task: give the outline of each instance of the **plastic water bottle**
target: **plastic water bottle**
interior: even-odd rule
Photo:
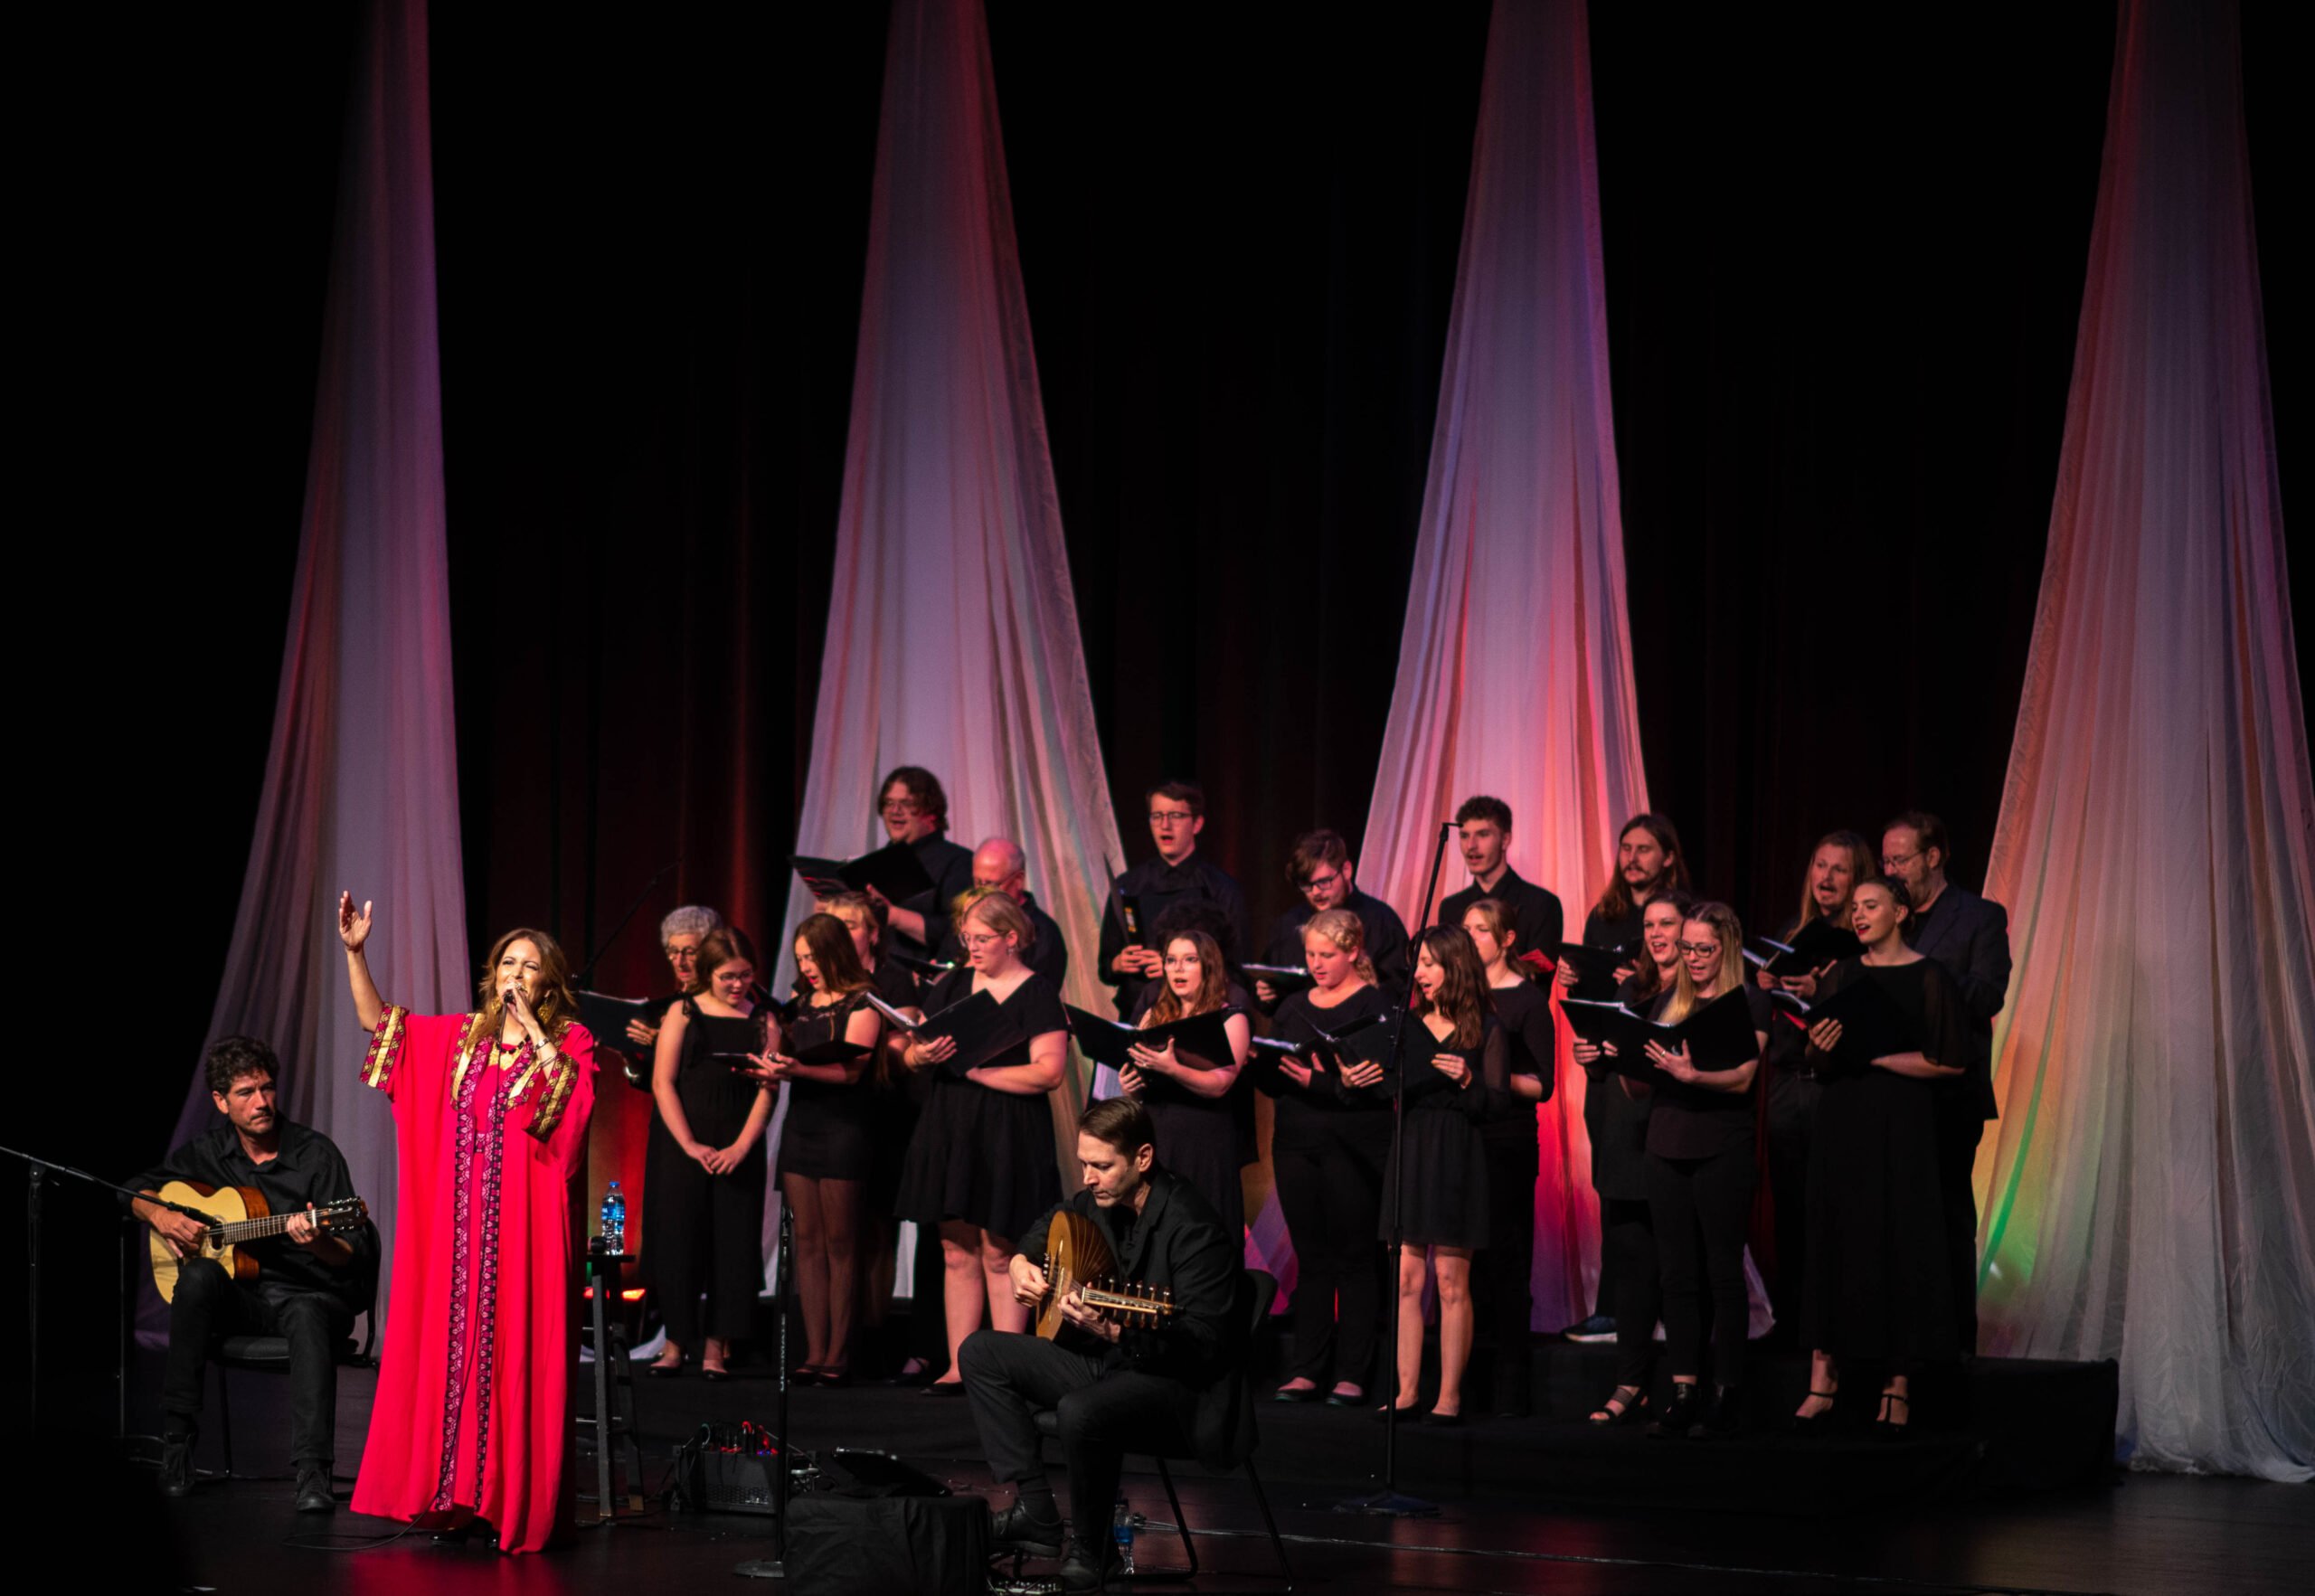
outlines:
[[[1117,1499],[1113,1514],[1112,1533],[1120,1561],[1119,1572],[1129,1574],[1136,1572],[1133,1546],[1135,1535],[1134,1516],[1125,1497],[1121,1492]]]
[[[619,1182],[615,1178],[609,1182],[600,1210],[600,1231],[610,1252],[623,1254],[626,1204]]]

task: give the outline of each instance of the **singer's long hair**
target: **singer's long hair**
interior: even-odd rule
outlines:
[[[1201,965],[1201,984],[1194,998],[1186,1004],[1167,978],[1161,977],[1162,992],[1142,1022],[1144,1025],[1167,1025],[1189,1015],[1226,1009],[1230,982],[1218,944],[1203,931],[1178,931],[1167,939],[1164,951],[1169,955],[1174,945],[1186,943],[1192,947]]]
[[[540,989],[534,1005],[543,1028],[550,1037],[559,1037],[563,1027],[574,1019],[579,1009],[566,957],[558,941],[547,932],[529,928],[517,928],[504,933],[495,941],[482,967],[477,990],[482,1004],[481,1019],[484,1033],[496,1035],[506,1021],[496,975],[499,964],[513,943],[527,940],[539,950]]]
[[[1485,972],[1470,937],[1459,926],[1434,925],[1422,931],[1417,940],[1418,954],[1427,951],[1444,976],[1434,1004],[1417,983],[1411,993],[1409,1014],[1421,1016],[1434,1010],[1453,1025],[1452,1045],[1461,1050],[1477,1046],[1483,1038],[1486,1017],[1494,1008]]]

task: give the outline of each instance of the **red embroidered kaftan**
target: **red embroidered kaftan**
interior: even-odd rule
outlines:
[[[479,1516],[496,1529],[505,1552],[541,1550],[558,1523],[567,1412],[567,1355],[574,1289],[570,1185],[583,1163],[595,1075],[592,1038],[574,1023],[556,1040],[561,1060],[550,1070],[537,1066],[528,1042],[510,1053],[471,1015],[417,1016],[390,1007],[374,1034],[363,1076],[391,1097],[396,1119],[399,1169],[398,1225],[378,1391],[352,1506],[359,1513],[448,1525]]]

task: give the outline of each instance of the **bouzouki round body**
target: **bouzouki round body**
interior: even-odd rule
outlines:
[[[228,1186],[215,1189],[201,1184],[172,1181],[158,1188],[159,1198],[207,1213],[215,1224],[231,1224],[269,1216],[270,1210],[260,1190]],[[157,1231],[147,1231],[155,1284],[164,1301],[173,1301],[181,1267],[191,1259],[181,1259]],[[199,1256],[213,1259],[234,1280],[254,1282],[259,1275],[259,1262],[233,1245],[206,1241]]]
[[[1116,1265],[1105,1235],[1092,1220],[1066,1208],[1054,1214],[1049,1226],[1044,1266],[1049,1289],[1037,1312],[1036,1334],[1051,1340],[1066,1323],[1060,1304],[1075,1288],[1105,1279]]]

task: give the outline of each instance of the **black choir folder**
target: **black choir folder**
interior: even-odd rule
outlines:
[[[1281,997],[1313,987],[1315,983],[1306,968],[1296,966],[1275,966],[1250,962],[1240,967],[1246,975],[1266,983]]]
[[[1139,1028],[1066,1005],[1071,1031],[1085,1054],[1119,1070],[1130,1063],[1129,1050],[1139,1044],[1161,1052],[1169,1039],[1174,1043],[1177,1062],[1200,1070],[1224,1069],[1235,1062],[1224,1025],[1226,1010],[1202,1014],[1161,1025]]]
[[[1753,939],[1758,947],[1743,949],[1745,958],[1776,977],[1806,976],[1831,963],[1860,955],[1864,946],[1853,931],[1820,916],[1800,928],[1790,944],[1763,937]]]
[[[1871,976],[1862,975],[1834,994],[1811,1005],[1793,1001],[1800,1025],[1809,1028],[1824,1020],[1839,1021],[1843,1034],[1831,1054],[1831,1066],[1819,1062],[1819,1074],[1856,1073],[1870,1068],[1875,1058],[1924,1051],[1924,1039],[1921,1026]]]
[[[1601,1003],[1580,999],[1563,999],[1562,1008],[1578,1037],[1595,1045],[1611,1044],[1617,1051],[1605,1061],[1612,1070],[1651,1086],[1678,1086],[1647,1057],[1646,1045],[1652,1041],[1674,1052],[1686,1043],[1693,1067],[1705,1072],[1733,1069],[1757,1056],[1759,1049],[1744,991],[1735,988],[1696,1010],[1676,1025],[1658,1025],[1620,1004]]]
[[[1356,1064],[1361,1057],[1345,1045],[1348,1038],[1383,1024],[1383,1016],[1370,1013],[1329,1032],[1312,1025],[1317,1034],[1312,1040],[1297,1043],[1280,1038],[1253,1037],[1252,1048],[1273,1066],[1285,1057],[1299,1056],[1306,1059],[1313,1070],[1339,1077],[1346,1061]]]
[[[871,992],[866,1000],[894,1025],[923,1044],[949,1036],[957,1042],[956,1053],[936,1067],[942,1073],[962,1081],[970,1071],[1025,1039],[1012,1015],[986,990],[974,992],[921,1021],[913,1022]]]
[[[1574,987],[1565,996],[1601,1002],[1614,1002],[1618,989],[1617,968],[1635,964],[1639,951],[1632,946],[1598,948],[1584,944],[1562,942],[1556,952],[1560,962],[1570,966],[1576,974]]]
[[[817,899],[824,899],[846,891],[865,891],[872,887],[894,905],[933,890],[935,883],[910,844],[895,842],[847,863],[801,855],[790,856],[789,864]]]
[[[649,1054],[649,1045],[638,1044],[627,1036],[627,1025],[636,1019],[657,1027],[666,1006],[666,1000],[628,999],[583,989],[578,992],[580,1020],[598,1046],[640,1056]]]
[[[787,1055],[798,1063],[809,1065],[845,1064],[873,1053],[872,1047],[836,1038]],[[712,1060],[723,1062],[733,1071],[745,1071],[754,1067],[752,1055],[742,1053],[716,1052],[706,1055]]]

